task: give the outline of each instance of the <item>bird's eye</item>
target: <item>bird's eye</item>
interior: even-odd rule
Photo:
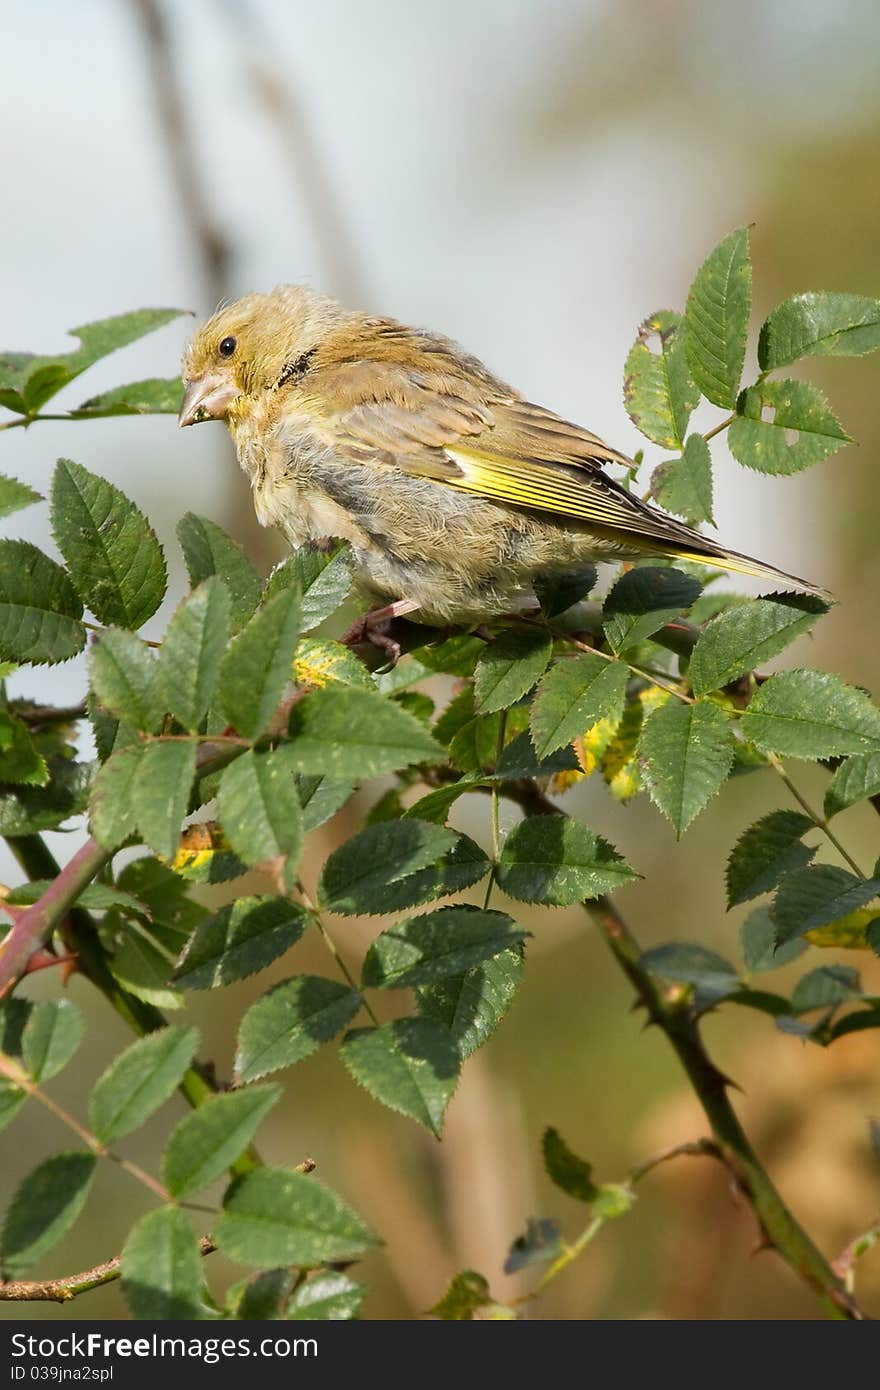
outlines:
[[[230,358],[235,352],[237,345],[236,337],[228,336],[219,342],[218,351],[220,356],[224,358]]]

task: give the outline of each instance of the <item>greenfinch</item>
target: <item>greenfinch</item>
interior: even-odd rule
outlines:
[[[472,624],[534,604],[534,583],[595,561],[654,556],[680,558],[759,577],[815,594],[815,586],[719,544],[633,495],[602,470],[603,463],[632,465],[627,457],[587,430],[524,398],[448,338],[355,311],[300,285],[285,285],[265,294],[253,293],[223,307],[197,329],[185,352],[180,426],[225,418],[252,490],[259,523],[278,527],[294,545],[336,538],[350,542],[359,586],[387,617],[409,612],[427,624]]]

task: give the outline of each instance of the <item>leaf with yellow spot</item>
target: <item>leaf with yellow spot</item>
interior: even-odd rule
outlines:
[[[635,700],[627,706],[612,738],[603,752],[600,762],[603,777],[613,797],[621,802],[630,799],[642,789],[643,785],[641,773],[635,756],[643,725],[647,717],[671,698],[670,693],[657,686],[650,686],[639,693]]]
[[[246,867],[231,848],[218,821],[205,821],[193,824],[185,828],[180,838],[177,851],[168,866],[187,881],[201,883],[219,883],[238,877],[247,872]]]
[[[586,731],[583,737],[574,741],[573,747],[583,774],[588,777],[595,772],[619,725],[619,721],[603,718]]]
[[[867,927],[880,917],[880,898],[871,905],[857,909],[842,917],[806,933],[805,940],[818,947],[860,950],[872,950],[873,947],[867,936]]]
[[[364,664],[346,647],[337,642],[326,639],[303,637],[298,644],[293,662],[293,675],[297,685],[322,689],[334,682],[370,689],[375,689],[373,680]]]

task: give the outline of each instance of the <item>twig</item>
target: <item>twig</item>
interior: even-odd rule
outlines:
[[[18,1281],[0,1282],[0,1301],[49,1301],[59,1303],[69,1302],[79,1295],[114,1281],[121,1276],[121,1256],[117,1256],[81,1273],[46,1281]],[[207,1235],[199,1239],[199,1249],[202,1256],[207,1256],[217,1248],[214,1243]]]
[[[814,810],[788,774],[781,760],[773,752],[767,755],[769,764],[773,767],[791,794],[814,825],[823,832],[833,846],[858,877],[865,878],[865,874],[845,848],[824,817]]]
[[[349,986],[352,990],[361,995],[362,1004],[375,1027],[379,1028],[380,1022],[371,1005],[361,991],[360,987],[325,924],[319,911],[302,883],[298,880],[297,887],[304,907]]]

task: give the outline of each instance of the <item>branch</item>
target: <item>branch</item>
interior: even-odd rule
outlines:
[[[114,1281],[121,1276],[121,1256],[117,1256],[84,1272],[48,1281],[18,1281],[0,1282],[0,1301],[49,1301],[59,1303],[69,1302],[80,1294]],[[209,1237],[203,1236],[199,1242],[200,1253],[205,1256],[217,1249]]]

